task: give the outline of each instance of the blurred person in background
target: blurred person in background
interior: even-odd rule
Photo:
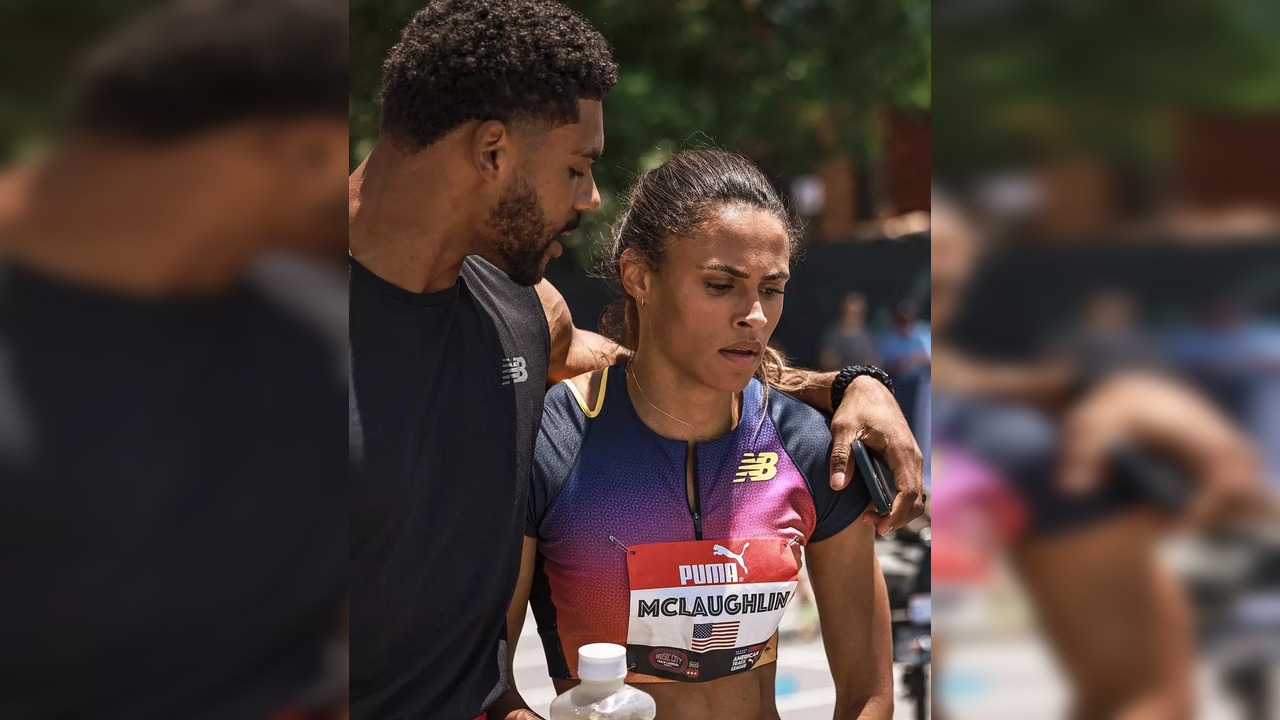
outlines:
[[[291,249],[331,255],[338,236],[346,147],[346,4],[329,0],[182,0],[139,16],[92,50],[72,85],[68,131],[43,158],[21,170],[0,225],[0,571],[6,586],[0,605],[0,718],[261,718],[341,715],[345,705],[339,636],[346,575],[346,457],[341,434],[341,354],[327,337],[249,270],[265,252]]]
[[[1141,493],[1117,480],[1109,455],[1117,440],[1175,456],[1198,482],[1189,516],[1201,524],[1229,519],[1258,498],[1256,454],[1236,429],[1208,404],[1174,381],[1112,365],[1072,396],[1085,378],[1082,369],[1061,360],[1039,364],[1005,365],[969,358],[950,344],[947,336],[980,253],[976,231],[949,202],[935,197],[933,214],[932,319],[941,336],[934,362],[935,481],[934,485],[935,569],[952,570],[1006,548],[1072,688],[1073,718],[1178,718],[1192,715],[1193,653],[1191,619],[1186,596],[1154,552],[1163,524]]]
[[[890,329],[879,336],[878,353],[886,368],[895,378],[907,379],[912,377],[920,370],[928,367],[930,351],[928,325],[918,320],[917,302],[907,297],[897,303],[892,307]]]
[[[383,66],[381,134],[349,181],[351,308],[350,444],[358,492],[351,496],[351,552],[354,670],[351,713],[359,718],[427,714],[456,718],[521,716],[529,711],[494,703],[507,690],[504,617],[517,576],[529,467],[547,385],[611,363],[626,352],[595,334],[575,328],[565,299],[543,278],[547,263],[562,253],[561,240],[601,203],[591,167],[604,151],[602,100],[617,79],[609,44],[581,16],[550,0],[442,1],[431,3],[412,17]],[[793,371],[797,398],[833,415],[827,479],[833,489],[848,485],[850,444],[858,438],[882,453],[893,470],[900,493],[889,516],[875,518],[880,533],[904,524],[923,511],[920,452],[891,392],[875,377],[851,368],[838,374]]]
[[[892,307],[890,328],[878,337],[878,354],[894,381],[897,396],[917,437],[923,439],[920,424],[927,408],[927,400],[922,404],[921,392],[929,393],[930,339],[928,324],[918,320],[917,304],[913,299],[905,298]]]
[[[1051,342],[1049,354],[1059,357],[1068,367],[1085,368],[1089,374],[1102,375],[1113,369],[1159,368],[1162,364],[1158,345],[1138,327],[1139,313],[1136,298],[1121,288],[1103,288],[1090,293],[1080,304],[1074,324]]]
[[[1242,296],[1216,298],[1194,313],[1189,320],[1168,335],[1165,345],[1171,362],[1194,378],[1197,383],[1234,417],[1247,427],[1263,455],[1268,483],[1280,492],[1280,421],[1280,325],[1265,318]]]
[[[866,327],[867,303],[866,296],[859,292],[849,292],[842,300],[840,317],[824,334],[819,362],[821,370],[834,371],[849,365],[874,365],[879,364],[874,338]]]
[[[613,313],[612,335],[634,353],[630,360],[566,381],[548,392],[536,454],[520,577],[507,619],[511,654],[531,598],[557,693],[576,685],[578,647],[595,641],[626,645],[632,670],[626,680],[653,695],[662,718],[776,718],[777,626],[796,586],[804,548],[836,690],[836,718],[890,718],[893,714],[892,656],[888,598],[873,546],[868,493],[860,482],[835,493],[825,478],[832,441],[822,414],[779,391],[789,387],[782,356],[765,348],[783,310],[783,295],[800,234],[766,177],[743,157],[714,149],[679,152],[638,180],[608,256],[626,296]],[[674,570],[679,563],[696,563],[695,583],[707,585],[698,597],[683,597]],[[680,597],[690,612],[646,614],[641,605]],[[730,575],[703,578],[703,568],[722,569],[718,556],[733,564]],[[524,705],[514,687],[508,701]]]

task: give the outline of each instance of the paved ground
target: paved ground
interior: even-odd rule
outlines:
[[[970,641],[948,645],[948,669],[939,673],[937,685],[939,696],[945,699],[952,720],[1023,720],[1027,718],[1062,718],[1066,709],[1066,691],[1054,668],[1053,663],[1041,644],[1032,637],[1023,636],[994,640]],[[1220,691],[1211,668],[1206,665],[1201,668],[1197,691],[1199,702],[1195,717],[1202,720],[1243,720],[1244,714]]]

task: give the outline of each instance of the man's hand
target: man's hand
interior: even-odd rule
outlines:
[[[845,392],[841,405],[835,412],[831,426],[833,439],[830,485],[835,490],[843,489],[855,473],[850,447],[853,441],[860,440],[883,457],[893,475],[898,491],[889,515],[882,517],[876,514],[873,505],[864,513],[863,520],[875,527],[877,533],[881,535],[906,524],[924,512],[923,457],[909,426],[893,394],[875,378],[864,376],[854,379]]]
[[[519,694],[510,691],[498,699],[486,712],[486,720],[543,720],[543,718],[530,709]]]
[[[520,709],[509,712],[499,720],[543,720],[542,718],[531,710],[525,709]]]
[[[1267,505],[1259,458],[1251,443],[1219,412],[1200,397],[1178,383],[1158,376],[1136,373],[1117,377],[1105,382],[1067,412],[1063,425],[1063,448],[1060,470],[1062,483],[1069,492],[1087,492],[1096,488],[1106,475],[1110,449],[1120,441],[1167,454],[1185,465],[1199,481],[1199,488],[1187,518],[1193,524],[1211,524],[1244,509],[1259,509]]]

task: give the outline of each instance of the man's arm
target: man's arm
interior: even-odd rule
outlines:
[[[842,490],[856,471],[851,459],[851,444],[858,439],[883,457],[893,475],[898,492],[888,516],[880,517],[869,507],[863,519],[874,526],[879,535],[900,527],[924,513],[923,457],[909,426],[893,394],[874,377],[861,376],[854,379],[846,390],[840,407],[834,413],[831,425],[833,444],[830,466],[830,484],[833,489]],[[818,373],[801,369],[789,369],[784,375],[785,383],[799,388],[788,393],[801,401],[825,413],[831,414],[831,387],[837,373]]]
[[[1186,516],[1192,525],[1206,525],[1243,516],[1276,513],[1275,500],[1267,493],[1259,453],[1250,440],[1209,402],[1175,380],[1150,373],[1132,372],[1109,378],[1067,410],[1064,419],[1059,481],[1069,490],[1085,493],[1103,483],[1109,463],[1109,453],[1118,442],[1125,441],[1177,459],[1198,481],[1197,495]]]
[[[516,648],[524,623],[529,600],[536,557],[536,538],[524,537],[521,563],[516,587],[507,612],[507,628],[508,676],[510,680],[510,689],[493,704],[486,712],[488,720],[540,720],[540,716],[530,710],[516,687],[513,668],[513,661]]]
[[[629,357],[629,350],[601,335],[574,327],[569,307],[560,293],[548,281],[542,280],[535,286],[549,326],[551,339],[551,351],[547,381],[548,385],[612,365],[619,359]]]
[[[934,386],[953,392],[1009,399],[1051,408],[1061,402],[1069,391],[1074,373],[1067,364],[1059,362],[1022,365],[972,361],[957,351],[939,346],[933,354],[931,369]]]

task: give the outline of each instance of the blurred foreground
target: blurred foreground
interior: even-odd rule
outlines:
[[[331,716],[345,707],[346,456],[341,403],[346,319],[342,205],[346,158],[346,4],[336,0],[182,0],[170,3],[7,3],[0,24],[7,68],[17,76],[0,105],[0,318],[0,574],[6,581],[0,604],[0,716],[11,718],[250,718]]]

